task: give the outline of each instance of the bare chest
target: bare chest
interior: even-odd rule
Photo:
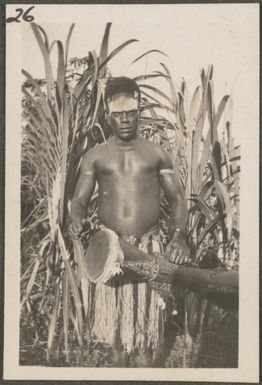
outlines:
[[[146,153],[144,154],[140,152],[132,150],[127,150],[123,151],[119,151],[112,152],[101,157],[97,163],[97,168],[98,174],[101,178],[103,175],[122,176],[129,176],[127,177],[141,176],[157,172],[158,170],[158,160]]]

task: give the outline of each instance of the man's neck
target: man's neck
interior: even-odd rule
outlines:
[[[132,148],[134,146],[138,139],[138,136],[135,137],[135,138],[128,140],[123,140],[120,138],[114,135],[113,134],[113,139],[117,146],[126,148]]]

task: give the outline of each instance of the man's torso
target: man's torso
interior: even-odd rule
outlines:
[[[161,158],[156,150],[155,145],[145,140],[138,139],[128,145],[118,145],[111,139],[108,144],[103,146],[103,150],[99,151],[94,161],[94,165],[99,186],[99,196],[98,201],[99,211],[98,215],[102,223],[118,233],[125,235],[141,235],[149,231],[159,220],[160,207],[159,196],[160,192],[159,175],[159,170],[161,163]]]

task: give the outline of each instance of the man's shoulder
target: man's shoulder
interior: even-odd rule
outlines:
[[[164,168],[173,168],[173,163],[172,159],[166,150],[160,144],[154,143],[145,139],[142,139],[140,140],[144,142],[144,147],[147,148],[154,157],[159,163],[161,169]]]
[[[86,162],[95,161],[101,152],[105,150],[105,148],[106,144],[104,143],[100,144],[98,144],[93,147],[90,149],[84,154],[82,162],[84,163]]]
[[[149,149],[150,150],[155,153],[155,155],[162,157],[167,157],[168,155],[167,151],[161,145],[150,141],[146,139],[142,139],[141,137],[140,142],[144,147]]]

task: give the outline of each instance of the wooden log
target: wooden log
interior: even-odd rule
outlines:
[[[117,276],[116,279],[124,281],[126,279],[134,281],[138,280],[151,280],[168,283],[171,283],[173,287],[179,286],[190,291],[192,291],[209,300],[214,304],[225,309],[234,311],[238,309],[239,285],[239,276],[238,271],[222,269],[201,269],[197,267],[191,266],[189,264],[179,265],[169,262],[165,257],[159,254],[149,255],[119,238],[120,245],[125,257],[123,266],[124,276]]]

